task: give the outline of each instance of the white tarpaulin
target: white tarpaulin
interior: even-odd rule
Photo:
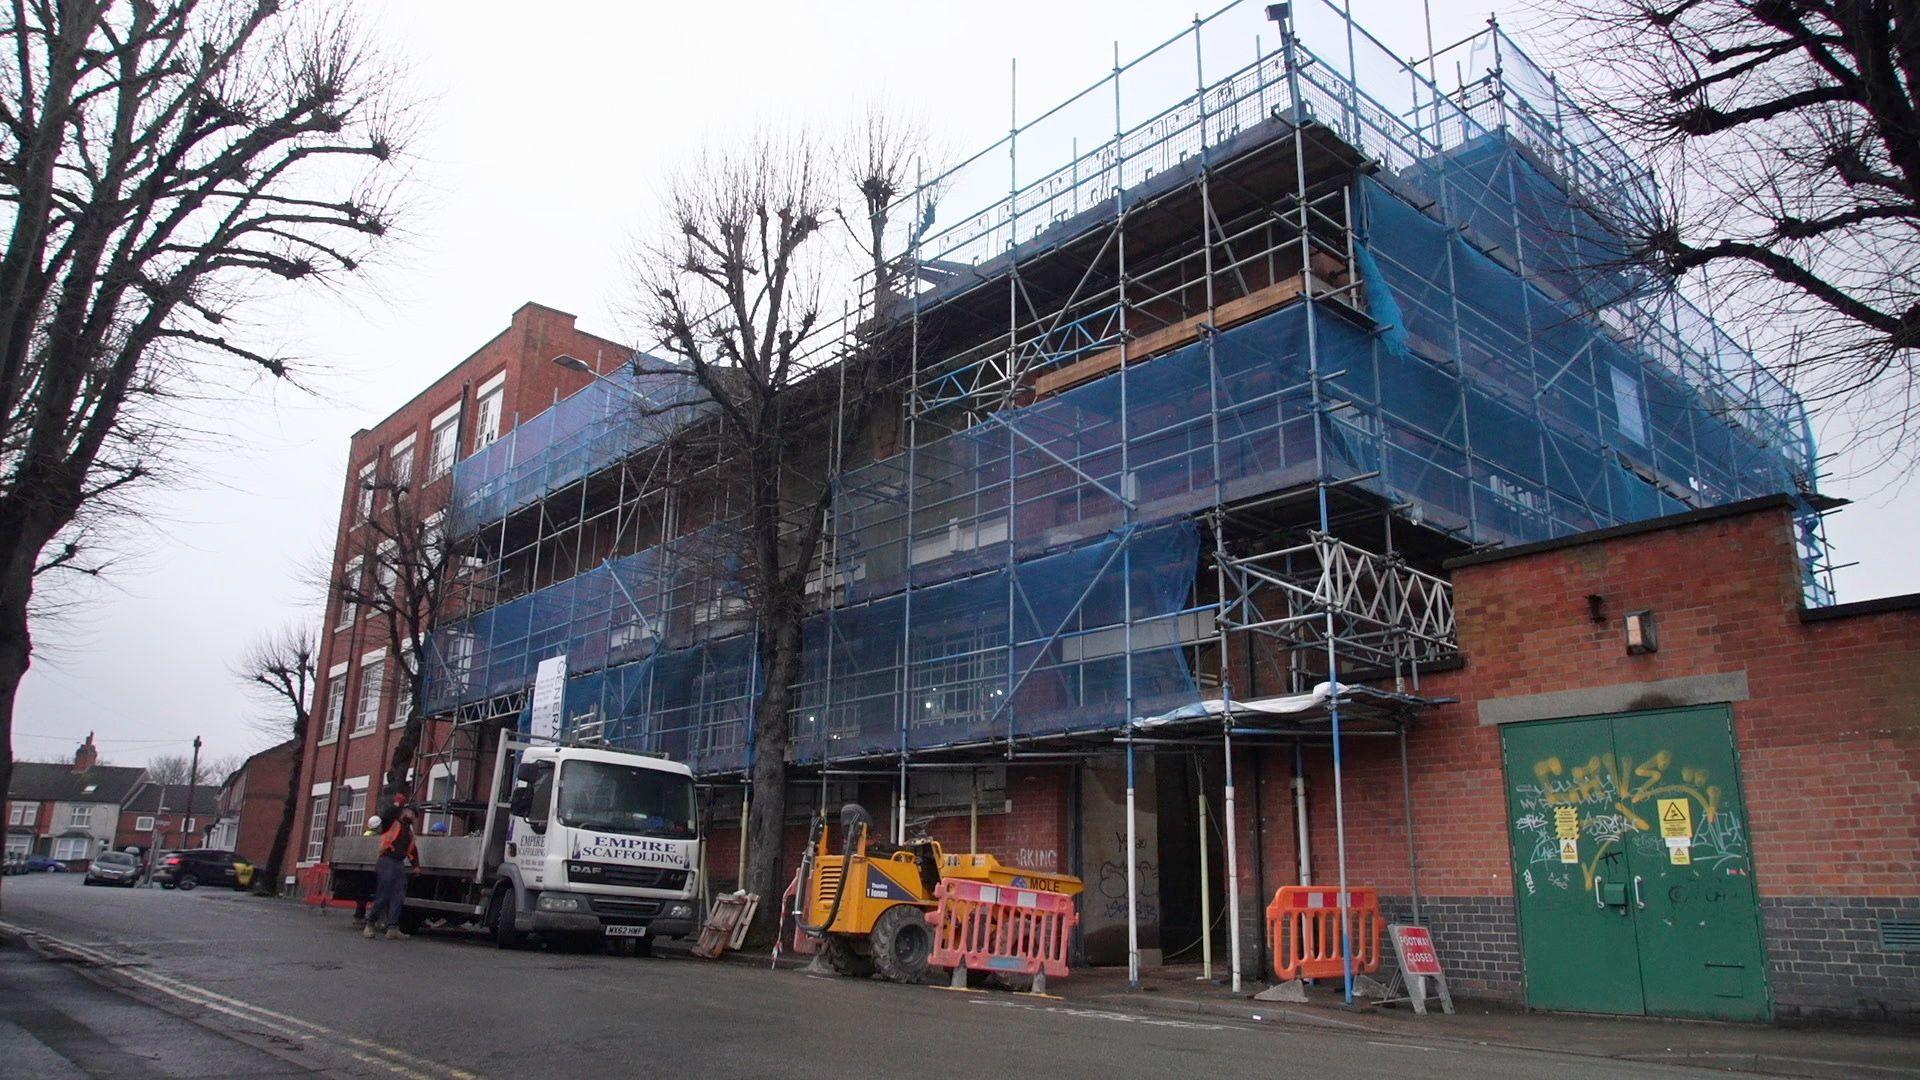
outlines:
[[[1294,715],[1324,708],[1333,694],[1331,684],[1323,682],[1316,685],[1312,693],[1231,701],[1231,709],[1235,714]],[[1178,708],[1157,716],[1134,719],[1134,728],[1152,728],[1222,715],[1228,711],[1228,703],[1222,699],[1214,698]]]

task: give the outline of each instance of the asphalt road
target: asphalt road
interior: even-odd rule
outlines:
[[[1004,994],[966,994],[769,970],[755,965],[495,949],[477,936],[429,933],[406,942],[363,941],[346,915],[205,888],[192,892],[83,888],[76,874],[7,878],[0,896],[0,928],[26,932],[38,949],[59,959],[26,964],[22,948],[9,948],[0,978],[0,1075],[24,1077],[324,1074],[415,1078],[684,1076],[913,1077],[1131,1077],[1292,1075],[1325,1078],[1472,1073],[1474,1080],[1723,1077],[1728,1073],[1494,1047],[1432,1046],[1269,1023],[1078,1007]],[[149,1046],[178,1039],[180,1055],[89,1052],[91,1046]],[[177,1016],[231,1038],[226,1060]],[[73,987],[74,967],[124,992]]]

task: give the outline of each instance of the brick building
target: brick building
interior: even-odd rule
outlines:
[[[591,380],[589,376],[552,363],[563,354],[610,368],[627,359],[632,348],[576,329],[573,315],[530,302],[513,313],[509,326],[384,420],[351,437],[330,577],[333,582],[372,575],[364,550],[365,521],[391,490],[404,489],[428,517],[445,505],[454,463],[485,447]],[[303,788],[285,872],[324,859],[330,836],[359,826],[379,793],[393,746],[404,726],[410,695],[392,655],[395,639],[388,620],[335,592],[329,598],[318,657],[312,731],[304,752]]]
[[[114,841],[115,848],[135,847],[142,851],[205,848],[226,848],[230,842],[229,831],[223,826],[219,809],[220,787],[212,784],[194,784],[190,794],[188,784],[143,782],[120,808]]]
[[[1137,129],[1071,131],[1071,109],[1021,149],[1091,148],[985,207],[948,200],[1005,190],[1002,171],[941,176],[914,194],[898,289],[857,289],[867,307],[814,332],[788,472],[830,485],[791,720],[788,873],[814,812],[859,800],[890,837],[917,833],[1085,879],[1078,955],[1097,964],[1189,957],[1229,896],[1241,917],[1213,939],[1251,979],[1269,968],[1259,914],[1275,887],[1346,879],[1431,924],[1463,990],[1555,1008],[1669,1015],[1910,1014],[1917,991],[1896,945],[1913,929],[1912,714],[1888,685],[1912,659],[1911,603],[1832,607],[1810,422],[1798,397],[1674,290],[1603,291],[1581,260],[1659,196],[1649,180],[1496,26],[1430,66],[1390,56],[1337,12],[1271,37],[1261,5],[1240,3],[1191,26],[1205,88],[1173,103],[1119,69],[1084,99],[1155,103]],[[436,625],[422,699],[461,738],[527,722],[529,690],[542,661],[566,658],[561,724],[685,762],[703,779],[708,889],[737,879],[763,651],[746,589],[719,550],[742,520],[722,412],[683,397],[686,381],[655,366],[592,383],[454,466],[446,526],[475,584],[464,609]],[[1857,875],[1802,838],[1772,780],[1793,762],[1828,755],[1877,764],[1841,790],[1890,801],[1847,827],[1887,849]],[[900,349],[867,430],[833,422],[836,358],[848,344]],[[358,822],[377,759],[315,772],[311,857],[343,814]],[[1840,682],[1872,724],[1837,728],[1810,709],[1809,669]],[[338,703],[380,646],[336,639],[326,675]],[[1249,66],[1209,67],[1213,41],[1274,42]],[[687,407],[643,425],[621,406],[635,398]],[[1832,660],[1871,640],[1873,666],[1846,670]],[[1461,74],[1454,93],[1424,82],[1432,65]],[[481,769],[445,778],[472,802]],[[346,712],[384,733],[376,704]],[[1001,170],[999,148],[959,168]]]
[[[6,852],[10,855],[41,854],[66,862],[74,869],[84,870],[93,857],[113,843],[121,805],[130,798],[145,776],[144,768],[100,765],[91,732],[76,750],[72,764],[28,762],[15,762],[7,798]]]
[[[218,790],[216,805],[219,822],[232,838],[224,845],[256,865],[265,867],[289,797],[289,775],[303,748],[292,739],[253,754],[223,780]]]

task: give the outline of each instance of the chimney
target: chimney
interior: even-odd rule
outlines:
[[[94,733],[90,731],[85,740],[76,750],[74,757],[73,772],[84,772],[89,770],[96,764],[98,756],[94,743]]]

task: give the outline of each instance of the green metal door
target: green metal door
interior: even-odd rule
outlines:
[[[1654,1015],[1735,1020],[1767,1020],[1770,1012],[1756,893],[1745,824],[1746,816],[1734,759],[1730,713],[1724,706],[1621,716],[1613,720],[1614,743],[1622,774],[1632,786],[1625,804],[1635,830],[1625,837],[1634,889],[1634,914],[1647,1012]]]
[[[1610,723],[1604,719],[1534,723],[1503,728],[1515,884],[1528,1002],[1535,1008],[1638,1015],[1644,1012],[1637,938],[1626,895],[1630,880],[1622,855],[1595,823],[1612,812],[1613,791],[1605,764],[1613,755]]]
[[[1717,706],[1508,726],[1503,732],[1517,900],[1529,1003],[1537,1008],[1763,1021],[1770,1015],[1755,889],[1728,709]]]

